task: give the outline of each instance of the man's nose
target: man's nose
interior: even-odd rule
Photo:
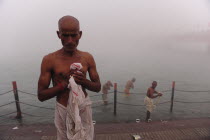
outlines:
[[[73,39],[70,35],[67,39],[68,44],[69,43],[72,43],[73,41]]]

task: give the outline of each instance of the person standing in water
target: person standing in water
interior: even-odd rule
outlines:
[[[131,78],[133,79],[126,82],[128,83],[126,83],[124,91],[127,96],[131,95],[130,94],[130,89],[132,88],[133,90],[134,86],[134,82],[137,80],[135,78]]]
[[[153,81],[151,86],[152,87],[148,88],[146,96],[144,100],[144,102],[146,106],[147,111],[146,116],[146,122],[152,121],[151,120],[150,115],[153,110],[154,110],[155,106],[154,101],[153,103],[153,99],[158,97],[162,96],[162,93],[156,91],[155,89],[157,86],[157,82],[155,81]]]
[[[102,96],[103,102],[104,100],[104,105],[107,105],[108,103],[108,98],[107,93],[108,95],[108,90],[110,90],[110,87],[113,87],[113,83],[112,85],[111,81],[107,81],[102,87],[102,94],[103,92]]]

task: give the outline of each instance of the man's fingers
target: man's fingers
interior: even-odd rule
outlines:
[[[72,76],[73,76],[76,83],[81,85],[85,78],[85,76],[82,72],[78,71],[74,72]]]
[[[83,76],[84,78],[84,74],[81,72],[74,72],[74,75]]]
[[[82,80],[83,78],[81,76],[73,75],[74,79],[77,80]]]
[[[81,80],[85,78],[84,75],[80,75],[75,74],[71,75],[76,78]]]
[[[75,78],[74,79],[77,84],[81,84],[82,80]]]

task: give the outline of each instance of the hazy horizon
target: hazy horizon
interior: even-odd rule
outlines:
[[[140,1],[136,0],[131,1],[125,0],[117,0],[113,1],[109,0],[103,1],[92,0],[88,1],[69,1],[61,2],[56,0],[52,1],[48,0],[43,1],[39,0],[34,1],[30,0],[29,1],[21,0],[17,1],[11,0],[0,0],[0,16],[1,20],[0,25],[0,44],[1,50],[0,54],[1,72],[1,76],[0,87],[2,91],[10,88],[10,84],[12,80],[17,80],[21,88],[36,88],[40,70],[40,66],[43,56],[61,48],[62,46],[56,34],[58,19],[65,15],[71,15],[76,17],[80,21],[81,29],[83,33],[78,49],[89,52],[94,56],[102,83],[107,80],[111,80],[122,84],[133,77],[137,79],[136,84],[140,86],[145,86],[144,82],[149,83],[153,80],[170,82],[174,80],[179,81],[193,82],[207,86],[210,79],[209,73],[210,69],[210,63],[208,59],[210,58],[210,40],[196,41],[200,34],[207,33],[210,39],[210,0],[165,0],[153,1],[144,0]],[[195,39],[192,40],[191,34]]]

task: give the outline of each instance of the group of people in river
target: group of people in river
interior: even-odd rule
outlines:
[[[154,110],[155,106],[153,99],[159,97],[163,96],[161,95],[163,94],[155,90],[156,86],[157,88],[157,81],[153,81],[151,85],[148,89],[145,97],[144,100],[145,105],[147,110],[146,121],[149,122],[151,121],[150,115],[153,110]],[[108,95],[109,91],[113,85],[111,81],[108,81],[103,85],[102,90],[102,98],[104,102],[104,105],[107,105],[108,103]],[[124,92],[126,96],[129,96],[131,94],[130,89],[133,89],[134,87],[134,82],[137,80],[134,78],[130,79],[132,80],[128,80],[124,88]]]

